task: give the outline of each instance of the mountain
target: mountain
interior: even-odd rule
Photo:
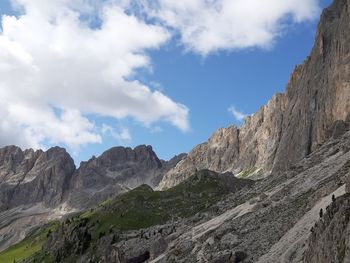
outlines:
[[[86,162],[82,162],[78,170],[73,175],[70,184],[70,193],[68,199],[68,204],[73,207],[86,208],[98,203],[111,196],[115,196],[118,193],[123,193],[127,191],[143,184],[147,184],[152,187],[157,186],[165,173],[176,165],[185,155],[181,154],[168,161],[159,160],[151,146],[141,145],[133,149],[121,147],[112,148],[106,151],[98,158],[94,157]]]
[[[168,235],[176,232],[176,228],[180,226],[178,221],[188,219],[231,194],[252,186],[255,182],[248,180],[238,179],[229,173],[219,174],[206,170],[198,172],[184,182],[173,188],[162,192],[155,192],[148,185],[143,185],[115,198],[110,199],[102,203],[97,208],[88,210],[64,221],[53,233],[47,235],[43,250],[27,261],[42,262],[85,262],[89,260],[101,262],[118,262],[115,258],[123,258],[121,262],[143,262],[142,258],[147,257],[148,249],[156,239],[164,235]],[[38,236],[36,231],[16,247],[22,247],[27,245],[29,241],[33,243]],[[112,246],[122,241],[126,241],[126,250],[122,252]],[[173,222],[166,226],[160,226],[168,222]],[[154,229],[144,231],[145,227]],[[46,228],[52,228],[51,224]],[[154,245],[155,250],[159,249]],[[192,224],[189,220],[188,224]]]
[[[193,262],[292,263],[331,263],[350,262],[350,113],[350,0],[334,0],[330,7],[324,10],[318,28],[315,44],[309,57],[293,73],[284,94],[277,94],[255,114],[247,118],[242,128],[232,127],[220,129],[206,142],[198,146],[187,155],[181,155],[168,162],[159,160],[150,146],[139,146],[134,149],[118,147],[108,150],[99,157],[94,157],[76,169],[68,154],[63,149],[54,148],[45,152],[23,151],[16,147],[6,147],[0,151],[0,195],[1,199],[0,226],[0,262],[11,263],[15,260],[23,263],[40,262],[161,263]],[[159,183],[161,191],[151,189]]]
[[[236,178],[230,173],[220,174],[206,170],[198,172],[176,186],[165,191],[157,192],[148,186],[144,185],[129,192],[101,203],[98,208],[88,209],[83,213],[72,215],[60,222],[58,226],[53,223],[27,236],[25,240],[0,254],[0,260],[24,250],[28,255],[25,262],[102,262],[108,263],[144,262],[161,263],[190,262],[269,262],[322,262],[348,262],[350,258],[349,248],[350,242],[348,233],[350,192],[346,193],[344,182],[350,182],[350,129],[337,138],[333,137],[306,158],[292,165],[288,171],[280,172],[261,180],[255,181]],[[44,242],[42,249],[38,248],[38,242]],[[324,214],[320,217],[321,208]]]
[[[106,151],[99,157],[93,157],[87,162],[82,162],[77,170],[73,160],[63,148],[55,147],[50,149],[45,152],[41,150],[35,151],[31,149],[23,151],[18,147],[14,146],[0,148],[0,251],[24,238],[24,236],[34,228],[43,224],[55,218],[59,218],[68,213],[95,206],[107,198],[116,196],[143,184],[154,186],[158,184],[164,174],[186,155],[182,154],[168,161],[160,160],[149,146],[141,145],[134,149],[121,147],[116,147]]]
[[[319,221],[312,227],[310,236],[307,243],[307,249],[304,255],[304,262],[313,263],[343,262],[348,262],[350,258],[350,241],[349,237],[350,223],[350,211],[349,207],[350,203],[350,191],[348,193],[336,199],[334,199],[332,203],[324,213],[325,213]]]
[[[19,148],[15,146],[11,146],[0,149],[0,212],[21,205],[35,204],[41,202],[46,206],[50,207],[54,207],[58,205],[63,201],[65,193],[68,189],[69,183],[75,170],[74,161],[64,149],[57,147],[52,148],[45,152],[40,150],[36,151],[30,150],[23,151]]]
[[[239,128],[233,126],[217,130],[208,141],[194,148],[184,160],[166,174],[161,183],[159,188],[167,188],[175,185],[192,174],[197,169],[209,169],[219,172],[231,171],[237,173],[253,170],[265,176],[274,172],[287,170],[290,165],[306,157],[330,138],[333,125],[338,120],[345,120],[350,110],[350,67],[350,41],[349,2],[345,0],[336,0],[330,7],[324,10],[320,21],[314,46],[310,54],[302,65],[297,66],[292,74],[284,94],[275,94],[271,100],[256,113],[246,118],[244,124]]]

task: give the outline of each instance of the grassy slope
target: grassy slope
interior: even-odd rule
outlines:
[[[141,186],[115,199],[101,204],[99,209],[93,211],[89,209],[79,217],[88,219],[90,223],[96,226],[92,233],[93,239],[96,239],[102,233],[107,233],[116,229],[121,230],[133,230],[150,227],[151,226],[165,223],[175,217],[188,217],[195,214],[200,211],[204,210],[209,206],[213,204],[230,191],[221,182],[219,178],[212,176],[205,175],[200,178],[197,176],[192,177],[189,181],[184,182],[177,186],[168,190],[155,192],[148,186]]]
[[[70,223],[76,226],[80,225],[84,220],[92,237],[92,242],[100,238],[100,236],[117,231],[135,230],[165,223],[177,217],[185,218],[207,209],[210,205],[214,204],[230,192],[227,181],[222,180],[217,174],[209,171],[200,171],[188,180],[172,188],[165,191],[153,191],[148,185],[143,185],[114,199],[109,199],[101,203],[98,208],[87,210],[83,213],[70,219]],[[42,246],[46,239],[49,228],[55,229],[51,226],[43,229],[40,232],[30,236],[18,244],[11,247],[0,254],[0,263],[12,263],[14,259],[18,262],[19,260],[29,258],[36,259],[36,262],[49,262],[50,255],[44,255],[41,251]],[[52,225],[57,228],[57,223]],[[61,226],[65,227],[65,223]]]
[[[18,262],[29,257],[33,255],[37,252],[41,250],[42,246],[45,241],[49,231],[53,232],[60,224],[56,221],[36,231],[23,240],[17,244],[11,247],[0,253],[0,263],[9,263]]]

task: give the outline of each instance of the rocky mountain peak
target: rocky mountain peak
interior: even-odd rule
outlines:
[[[75,170],[74,161],[70,156],[63,148],[55,147],[50,149],[45,152],[41,150],[35,151],[31,149],[23,151],[18,147],[12,146],[0,148],[0,193],[0,209],[6,209],[20,205],[27,205],[42,202],[48,206],[56,206],[64,199],[64,192],[67,188],[71,176]]]
[[[114,147],[101,154],[101,156],[92,158],[87,162],[82,162],[79,168],[75,172],[70,183],[71,192],[68,199],[71,206],[80,208],[95,204],[109,197],[119,194],[143,184],[147,184],[154,188],[159,183],[165,173],[176,165],[182,159],[177,157],[167,162],[159,159],[151,146],[141,145],[133,149],[129,147]]]
[[[209,169],[219,172],[231,171],[236,174],[243,171],[251,170],[260,171],[263,175],[286,170],[294,163],[306,157],[331,137],[334,123],[339,120],[345,121],[350,110],[350,13],[348,0],[336,0],[330,7],[324,10],[318,28],[314,46],[310,54],[301,65],[296,66],[290,78],[284,94],[275,94],[268,103],[260,108],[258,112],[246,118],[244,124],[238,129],[231,127],[220,129],[205,143],[199,145],[192,150],[186,159],[181,162],[173,169],[168,172],[161,182],[160,187],[170,187],[187,178],[196,169]]]
[[[3,166],[7,164],[10,164],[11,166],[15,166],[19,163],[24,159],[24,154],[20,148],[16,146],[8,146],[1,149],[0,150],[0,165]]]
[[[106,151],[100,157],[92,157],[89,161],[81,163],[77,170],[73,160],[64,148],[58,147],[52,147],[46,151],[29,149],[23,151],[17,146],[8,146],[0,149],[0,206],[1,210],[24,204],[43,203],[47,206],[54,207],[66,201],[72,206],[78,208],[88,205],[93,205],[112,195],[116,195],[143,184],[148,184],[153,187],[157,185],[166,171],[173,168],[185,155],[176,156],[168,162],[159,159],[151,146],[141,145],[133,149],[129,147],[114,147]]]

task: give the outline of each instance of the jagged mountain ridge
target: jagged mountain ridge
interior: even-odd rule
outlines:
[[[71,262],[72,257],[77,262],[84,262],[88,260],[109,263],[146,262],[153,263],[208,262],[220,263],[224,262],[261,263],[282,262],[297,263],[301,262],[310,263],[309,258],[316,259],[310,262],[349,262],[349,252],[342,253],[349,245],[347,231],[349,224],[349,194],[345,194],[346,190],[344,182],[350,180],[350,123],[346,123],[347,130],[340,131],[335,129],[331,138],[308,157],[293,165],[288,171],[277,173],[262,180],[256,181],[235,178],[232,174],[221,175],[210,171],[199,171],[193,176],[176,186],[163,192],[153,192],[149,186],[143,186],[113,200],[106,201],[96,210],[89,209],[84,213],[67,219],[55,233],[47,238],[42,250],[32,258],[28,258],[25,262],[37,262],[40,258],[45,262]],[[159,217],[159,213],[173,215],[180,212],[186,207],[190,217],[183,216],[173,220]],[[142,208],[147,219],[154,220],[150,227],[145,226],[149,221],[140,216],[131,216],[130,211],[141,211],[134,208],[135,203]],[[200,203],[208,203],[208,207],[194,214]],[[205,201],[209,196],[221,199],[218,203]],[[318,218],[321,207],[327,213],[322,219]],[[233,188],[228,195],[225,189],[230,183]],[[337,207],[333,208],[333,195],[337,200]],[[328,223],[335,213],[335,223]],[[177,205],[168,203],[169,200],[175,201]],[[204,189],[200,182],[206,183]],[[332,213],[339,208],[339,212]]]
[[[303,66],[297,68],[291,79],[293,89],[288,89],[284,95],[280,94],[273,97],[272,101],[259,112],[245,122],[251,122],[240,129],[233,127],[221,130],[206,143],[199,146],[196,154],[192,154],[171,171],[178,169],[172,185],[185,180],[187,175],[183,172],[204,168],[240,171],[249,168],[261,168],[266,172],[272,171],[271,175],[229,195],[224,199],[189,218],[182,218],[167,221],[166,225],[159,225],[143,229],[121,232],[113,227],[94,240],[94,244],[90,247],[85,244],[89,233],[84,220],[76,222],[78,226],[77,236],[69,226],[57,240],[54,233],[52,242],[47,242],[42,251],[44,256],[50,251],[50,245],[57,241],[62,242],[62,248],[57,251],[58,256],[67,251],[67,256],[79,257],[86,261],[96,256],[99,262],[126,263],[124,255],[136,262],[169,263],[174,262],[299,262],[349,262],[349,247],[349,221],[348,198],[349,185],[345,188],[344,182],[350,180],[350,117],[346,117],[349,94],[349,34],[350,0],[335,0],[330,8],[326,9],[322,16],[314,49],[316,53],[308,58]],[[185,192],[179,199],[182,204],[186,205],[192,193]],[[142,204],[152,200],[136,194],[135,199]],[[281,124],[272,127],[277,129],[272,131],[268,124],[274,122]],[[81,178],[82,184],[90,185],[88,178]],[[259,162],[263,165],[270,163],[270,169],[258,166]],[[319,214],[321,207],[326,215],[320,219]],[[247,145],[240,145],[245,137]],[[288,146],[291,154],[286,158]],[[106,210],[103,204],[98,211]],[[120,217],[123,217],[120,210],[116,210]],[[332,204],[333,194],[337,200]],[[291,101],[286,103],[287,95]],[[100,176],[98,171],[93,177]],[[312,66],[321,68],[312,70]],[[93,254],[86,254],[89,249]],[[66,232],[70,238],[65,239]],[[92,213],[89,208],[86,213]]]
[[[115,196],[118,193],[122,193],[141,185],[146,184],[154,188],[158,185],[164,174],[178,163],[185,155],[181,154],[174,157],[168,161],[160,160],[155,153],[151,146],[140,145],[133,149],[121,147],[115,147],[106,151],[99,157],[92,157],[88,162],[82,162],[79,168],[74,174],[70,183],[70,188],[68,200],[69,205],[82,208],[90,207],[102,201],[111,196]]]
[[[41,202],[48,207],[54,207],[60,204],[63,200],[73,174],[76,169],[73,160],[70,156],[64,149],[57,147],[52,148],[45,152],[41,150],[35,151],[31,149],[23,151],[18,147],[14,146],[10,146],[0,149],[0,212],[17,206],[24,205],[33,204]]]
[[[263,174],[286,170],[290,165],[307,156],[327,140],[331,136],[330,131],[335,121],[345,119],[350,110],[350,43],[349,0],[337,0],[328,8],[323,11],[318,28],[314,46],[310,54],[302,65],[297,66],[292,74],[284,94],[277,94],[255,114],[246,118],[244,124],[239,128],[233,126],[220,129],[213,134],[208,141],[194,148],[184,160],[166,174],[161,183],[159,188],[167,188],[175,185],[185,179],[197,169],[210,169],[217,172],[231,171],[236,173],[254,168],[256,170],[260,169]]]
[[[0,211],[21,205],[33,204],[43,202],[45,206],[53,208],[66,201],[75,208],[81,208],[82,204],[73,200],[73,195],[88,193],[84,198],[88,201],[89,205],[93,205],[107,198],[108,195],[117,194],[144,184],[154,187],[159,183],[163,174],[170,169],[183,158],[184,154],[179,155],[168,161],[160,160],[150,146],[140,145],[135,148],[115,147],[108,150],[98,157],[92,157],[88,162],[82,162],[77,170],[73,160],[64,148],[56,147],[51,148],[45,152],[41,150],[35,151],[31,149],[23,151],[18,147],[14,146],[5,147],[0,149]],[[93,193],[103,191],[97,198]]]
[[[164,174],[185,156],[183,154],[176,156],[168,161],[160,160],[150,146],[141,145],[134,149],[121,147],[116,147],[106,151],[101,156],[92,158],[86,162],[82,162],[78,169],[74,166],[74,161],[64,149],[59,147],[53,147],[45,152],[41,150],[35,151],[30,149],[23,151],[17,146],[9,146],[0,149],[0,251],[21,240],[34,228],[56,218],[60,218],[66,214],[86,208],[95,206],[107,198],[116,196],[145,183],[154,186],[158,184]]]

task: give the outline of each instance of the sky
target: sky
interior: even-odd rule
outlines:
[[[65,147],[75,160],[76,165],[94,155],[98,156],[108,148],[119,145],[133,147],[142,144],[152,145],[159,158],[168,159],[177,154],[190,151],[196,145],[207,140],[218,128],[233,125],[241,126],[245,117],[255,112],[277,92],[283,92],[294,67],[305,59],[312,47],[321,10],[330,4],[330,0],[127,0],[0,0],[0,146],[17,145],[23,148],[45,149],[57,145]]]

